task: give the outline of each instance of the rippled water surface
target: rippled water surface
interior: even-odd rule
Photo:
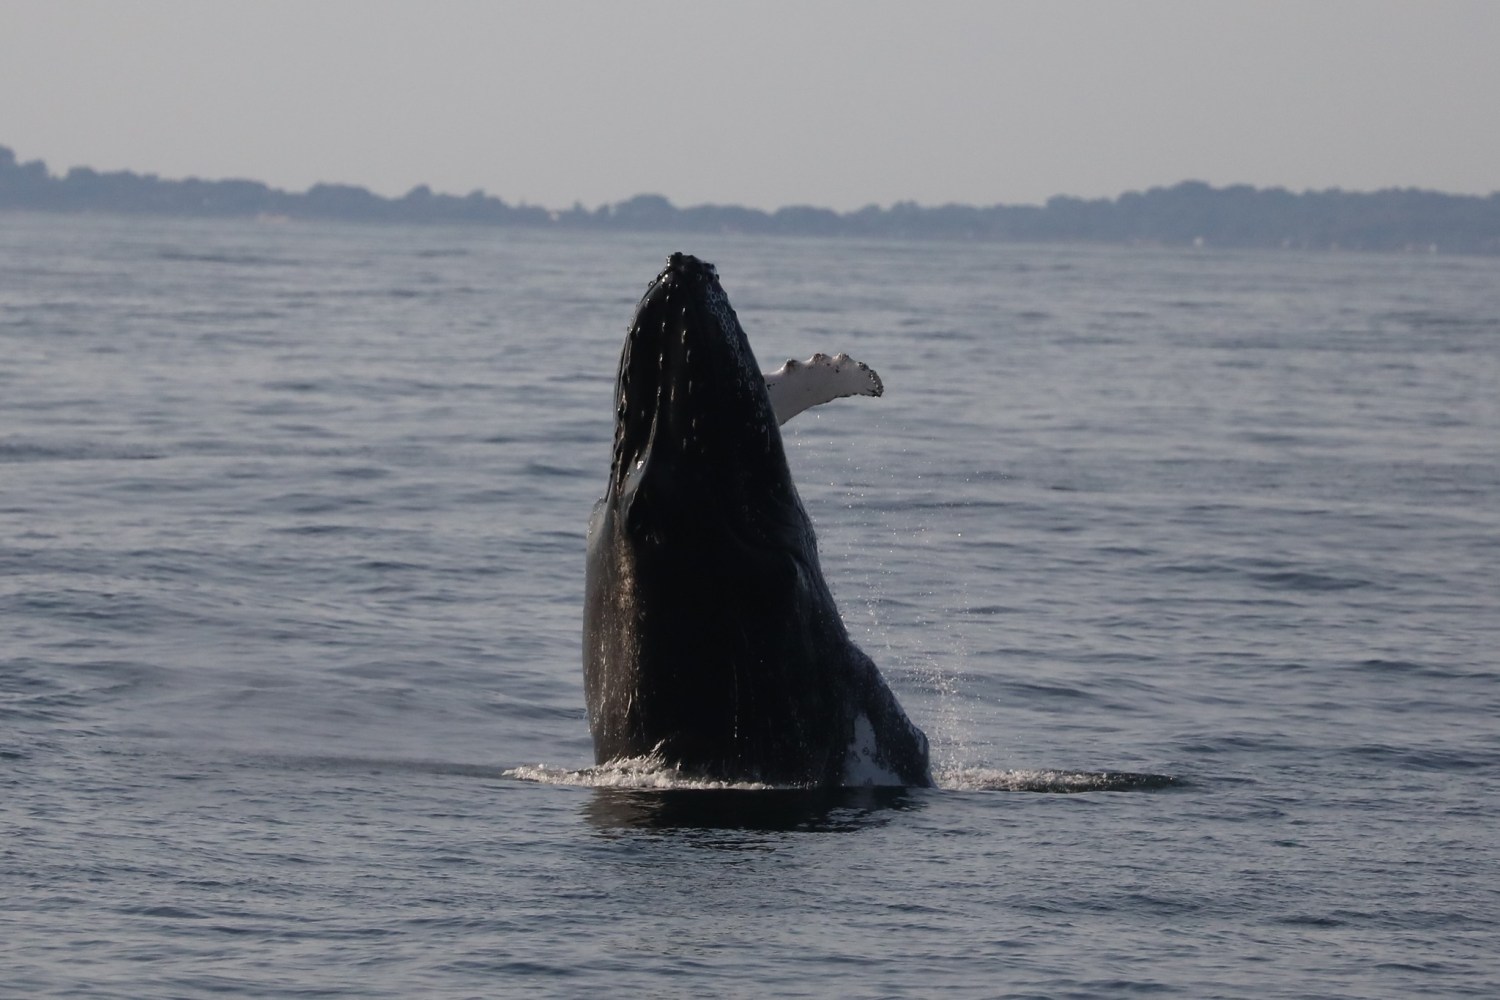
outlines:
[[[177,222],[0,214],[0,992],[17,996],[469,997],[496,996],[1494,997],[1500,982],[1500,264],[1486,259],[532,234],[501,230]],[[693,788],[650,769],[595,771],[583,710],[579,645],[583,530],[608,468],[614,365],[636,298],[673,249],[713,259],[764,364],[843,349],[880,370],[886,397],[836,401],[786,425],[789,455],[845,619],[934,744],[940,789],[819,791]]]

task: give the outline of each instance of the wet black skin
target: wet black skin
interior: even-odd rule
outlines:
[[[871,660],[850,641],[821,572],[814,533],[792,481],[763,377],[711,264],[676,253],[642,298],[623,349],[617,381],[615,441],[609,483],[589,525],[583,655],[589,719],[598,763],[657,752],[669,763],[707,778],[813,786],[841,785],[857,716],[868,718],[876,735],[877,761],[907,785],[930,785],[926,737],[907,718]]]

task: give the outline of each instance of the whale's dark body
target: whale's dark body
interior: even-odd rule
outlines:
[[[588,713],[597,762],[651,754],[692,773],[716,779],[816,786],[867,782],[930,785],[927,739],[908,719],[871,660],[850,641],[821,572],[814,533],[791,478],[763,377],[712,265],[675,253],[641,300],[624,346],[618,374],[615,441],[609,483],[589,525],[583,652]]]

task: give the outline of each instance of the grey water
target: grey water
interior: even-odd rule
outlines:
[[[1490,997],[1500,985],[1500,261],[1487,258],[568,234],[477,228],[314,225],[0,214],[0,995],[22,997],[944,996],[949,997]],[[647,774],[591,772],[579,652],[584,528],[609,463],[614,365],[635,302],[667,254],[680,249],[714,261],[763,364],[845,350],[881,372],[886,396],[835,401],[787,424],[788,454],[845,621],[932,741],[940,788],[825,792],[695,788]]]

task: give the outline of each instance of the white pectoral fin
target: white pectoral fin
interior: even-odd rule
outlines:
[[[804,363],[789,359],[780,369],[763,374],[778,423],[782,424],[802,411],[840,397],[855,395],[880,396],[883,392],[883,384],[878,374],[867,365],[844,354],[834,356],[818,353]]]

